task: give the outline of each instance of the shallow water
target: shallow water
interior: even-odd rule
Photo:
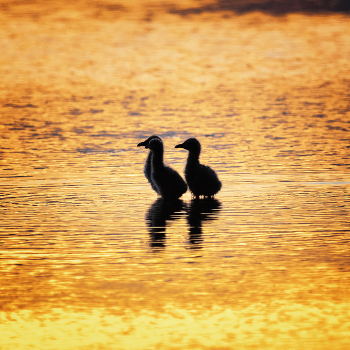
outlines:
[[[98,8],[79,2],[67,8],[55,1],[56,7],[22,6],[13,4],[1,12],[1,101],[0,148],[1,218],[0,227],[1,349],[233,349],[348,349],[350,333],[349,288],[350,284],[349,221],[350,39],[349,18],[341,15],[293,15],[276,17],[255,13],[237,16],[230,13],[204,14],[184,17],[169,14],[158,8],[149,11],[103,6]],[[147,150],[135,146],[154,132],[164,138],[166,163],[182,173],[187,153],[173,147],[188,137],[197,137],[202,144],[201,160],[216,170],[224,185],[215,200],[196,202],[186,193],[178,202],[171,204],[158,199],[142,173]]]

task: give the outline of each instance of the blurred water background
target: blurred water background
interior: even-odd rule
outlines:
[[[350,335],[349,289],[350,285],[349,221],[350,189],[350,25],[347,1],[190,1],[166,2],[57,0],[48,2],[0,1],[0,60],[0,198],[0,289],[1,349],[306,349],[349,349]],[[189,137],[197,137],[202,143],[201,161],[215,169],[224,185],[215,200],[193,201],[187,192],[176,204],[159,200],[142,173],[147,151],[135,146],[153,133],[163,137],[166,163],[182,174],[187,153],[173,147]]]

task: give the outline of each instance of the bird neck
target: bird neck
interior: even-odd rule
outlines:
[[[146,160],[145,167],[145,169],[149,170],[151,169],[152,161],[152,154],[151,150],[148,154],[148,156]]]
[[[164,156],[163,152],[157,151],[156,152],[152,152],[152,164],[154,169],[158,169],[164,167]]]
[[[199,159],[200,151],[193,150],[189,152],[187,162],[192,165],[200,164],[199,163]]]

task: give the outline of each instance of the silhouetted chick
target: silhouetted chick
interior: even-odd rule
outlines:
[[[151,174],[151,178],[158,192],[163,198],[168,199],[176,199],[182,196],[187,190],[187,186],[185,182],[182,178],[176,171],[169,167],[164,165],[163,156],[164,158],[164,150],[163,143],[159,140],[154,138],[150,141],[146,147],[152,151],[152,159]]]
[[[151,177],[152,157],[152,153],[150,150],[144,166],[144,174],[151,186],[153,190],[160,194]],[[156,135],[152,135],[144,141],[139,143],[136,147],[145,146],[147,149],[146,145],[147,146],[151,140],[156,139],[160,140],[162,142],[161,138],[160,137]]]
[[[185,178],[187,182],[189,188],[193,195],[197,198],[201,196],[207,197],[211,197],[221,190],[222,184],[218,178],[217,174],[210,167],[200,164],[199,160],[199,156],[201,151],[201,146],[199,142],[196,138],[189,138],[183,143],[175,146],[175,148],[183,148],[189,151],[186,167],[185,165]]]

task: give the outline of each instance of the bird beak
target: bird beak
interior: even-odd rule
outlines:
[[[176,148],[184,148],[183,145],[184,144],[179,144],[174,147]]]
[[[137,147],[144,146],[145,146],[145,142],[142,142],[138,143]]]
[[[149,149],[149,145],[146,145],[145,148],[148,149]]]

